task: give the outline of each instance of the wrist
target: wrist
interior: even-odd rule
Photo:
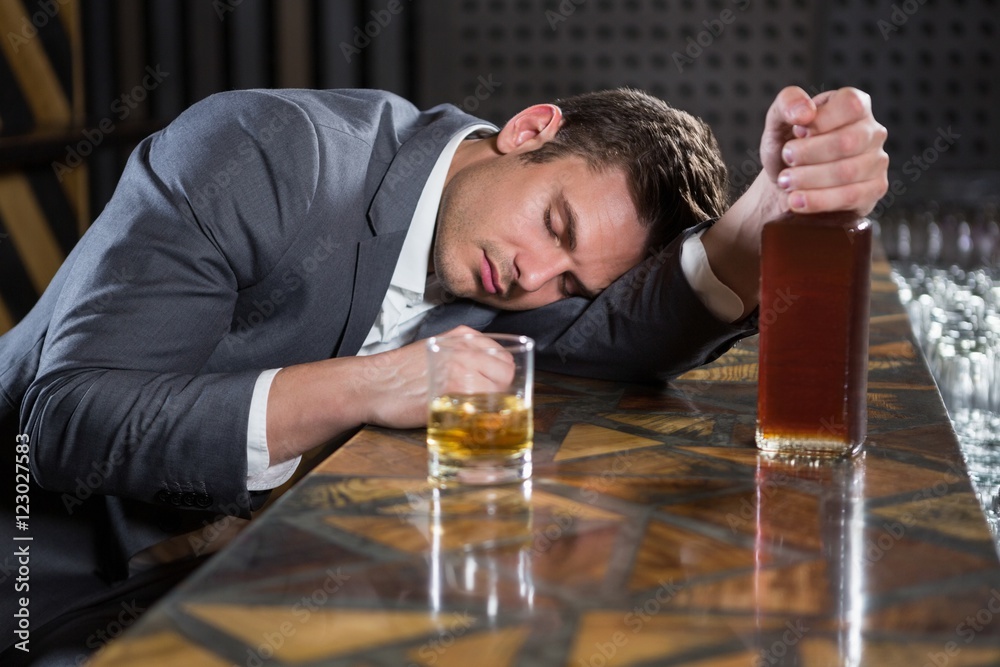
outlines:
[[[760,230],[764,224],[785,214],[788,210],[786,192],[779,187],[770,177],[766,171],[762,170],[744,194],[737,201],[733,208],[739,212],[742,225],[748,228],[748,233],[759,239]]]
[[[358,424],[379,424],[378,403],[376,392],[383,381],[382,372],[386,363],[386,354],[380,353],[371,355],[343,358],[342,360],[350,369],[351,381],[346,389],[344,400],[346,404],[346,409]]]
[[[759,292],[760,234],[765,223],[782,215],[783,198],[780,190],[769,178],[763,170],[747,190],[701,238],[709,264],[715,276],[738,296],[745,306],[741,317],[746,317],[758,304]]]
[[[342,432],[364,423],[364,399],[359,395],[366,382],[356,374],[361,372],[355,363],[361,358],[336,358],[283,368],[275,377],[269,394],[267,411],[267,441],[272,465],[298,456]]]

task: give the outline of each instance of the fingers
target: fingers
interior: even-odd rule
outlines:
[[[480,332],[466,325],[459,325],[452,329],[438,335],[438,337],[450,337],[474,334],[479,334]]]
[[[452,353],[445,366],[432,372],[436,375],[433,394],[464,394],[500,392],[506,390],[514,379],[515,367],[512,357],[504,351],[505,357],[485,351],[469,351]]]
[[[828,164],[808,165],[784,169],[778,176],[777,183],[780,188],[789,192],[801,189],[820,189],[840,186],[878,178],[886,173],[889,157],[883,149],[866,151],[859,155],[849,157]]]
[[[477,330],[465,325],[460,325],[436,337],[440,338],[450,338],[452,339],[461,338],[461,341],[452,340],[449,344],[452,349],[459,349],[462,347],[467,347],[471,349],[488,350],[492,350],[501,357],[505,356],[510,357],[510,354],[497,342],[488,336],[483,334]]]
[[[827,91],[817,96],[814,100],[817,106],[817,112],[814,119],[805,125],[806,136],[825,133],[850,124],[871,116],[871,99],[868,94],[855,88],[846,87],[833,91]]]
[[[768,110],[765,121],[765,131],[773,131],[780,130],[783,126],[804,125],[811,123],[816,115],[817,108],[816,103],[801,87],[791,86],[781,90]]]
[[[780,152],[781,168],[768,174],[776,174],[775,183],[787,199],[787,208],[798,213],[814,213],[837,210],[853,211],[860,215],[868,214],[887,189],[888,156],[883,148],[887,134],[886,128],[877,122],[872,114],[870,96],[852,87],[821,93],[811,100],[816,110],[807,121],[796,122],[809,115],[800,109],[794,125],[786,133]],[[784,89],[772,107],[777,115],[796,116],[791,107],[785,108],[782,104],[802,105],[799,91]]]
[[[837,90],[825,91],[818,94],[812,98],[817,107],[818,108],[828,103],[830,99],[842,89]]]
[[[440,337],[449,339],[447,346],[442,345],[433,362],[433,390],[435,394],[450,393],[484,393],[502,391],[508,388],[514,379],[516,366],[513,355],[495,340],[467,327],[459,327]]]
[[[785,164],[792,167],[806,165],[819,165],[860,155],[866,152],[880,150],[886,138],[886,129],[869,116],[853,123],[825,133],[787,141],[783,147],[781,155]]]
[[[784,88],[777,96],[766,114],[764,131],[761,138],[760,151],[762,166],[771,179],[775,179],[780,171],[785,165],[782,161],[781,151],[786,142],[794,137],[795,128],[801,127],[813,121],[817,110],[816,104],[803,89],[793,86]]]
[[[883,175],[882,177],[848,185],[827,188],[795,191],[788,195],[788,207],[796,213],[816,213],[830,211],[852,211],[860,215],[865,215],[873,209],[876,202],[885,194],[888,184],[887,178]]]
[[[438,338],[448,340],[448,353],[429,361],[426,340],[421,340],[397,349],[364,357],[354,358],[361,367],[359,389],[368,408],[363,420],[367,423],[396,428],[410,428],[426,423],[428,395],[430,389],[436,396],[448,393],[488,393],[506,390],[513,381],[516,369],[512,355],[495,341],[468,326],[461,326],[441,334]]]

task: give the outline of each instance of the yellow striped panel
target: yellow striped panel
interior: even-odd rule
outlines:
[[[9,39],[10,35],[21,36],[20,31],[25,13],[25,6],[18,0],[0,0],[0,33],[6,37],[0,41],[4,54],[32,112],[38,125],[64,127],[70,125],[72,121],[69,102],[61,86],[41,40],[36,36],[30,39]]]
[[[75,46],[78,42],[79,38],[78,22],[79,16],[79,9],[77,0],[60,0],[60,9],[58,17],[64,28],[70,40],[71,46]],[[73,56],[75,59],[78,55],[74,50]]]
[[[24,175],[17,172],[0,173],[0,212],[16,250],[36,291],[41,294],[55,274],[64,259],[60,248],[47,223],[33,191]]]
[[[59,18],[63,22],[70,44],[72,63],[72,113],[74,124],[81,127],[85,120],[85,100],[83,92],[85,83],[84,74],[84,61],[81,36],[79,3],[75,0],[67,0],[62,10],[59,14]]]
[[[63,174],[60,185],[68,203],[73,212],[77,225],[78,234],[82,236],[90,224],[89,209],[88,168],[86,162],[68,172]]]
[[[14,320],[1,296],[0,298],[0,335],[10,330],[14,325]]]
[[[85,121],[84,76],[82,45],[80,25],[80,10],[78,0],[60,0],[60,10],[57,16],[63,25],[68,38],[71,53],[72,81],[72,126],[82,127]],[[90,223],[88,175],[88,168],[86,162],[60,178],[60,184],[77,221],[78,233],[83,235]]]

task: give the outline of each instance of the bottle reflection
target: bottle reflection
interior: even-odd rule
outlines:
[[[518,485],[477,488],[452,492],[436,488],[432,489],[428,508],[431,543],[429,603],[434,611],[464,611],[485,621],[488,626],[495,626],[501,610],[507,613],[533,609],[535,592],[532,572],[531,551],[532,524],[531,485],[530,481]]]
[[[848,459],[790,463],[759,456],[756,477],[756,520],[754,584],[757,664],[793,665],[826,664],[853,667],[862,664],[864,593],[864,482],[865,460],[863,453]],[[819,559],[802,555],[818,552]]]

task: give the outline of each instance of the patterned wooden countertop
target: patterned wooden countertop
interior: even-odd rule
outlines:
[[[869,389],[869,437],[860,457],[825,467],[796,467],[759,458],[753,444],[756,403],[756,339],[749,339],[711,365],[692,371],[664,390],[541,374],[536,387],[535,475],[524,487],[433,489],[427,484],[423,432],[367,428],[307,476],[233,542],[99,655],[95,664],[436,666],[783,665],[1000,665],[1000,564],[939,395],[914,344],[885,261],[874,264]]]

